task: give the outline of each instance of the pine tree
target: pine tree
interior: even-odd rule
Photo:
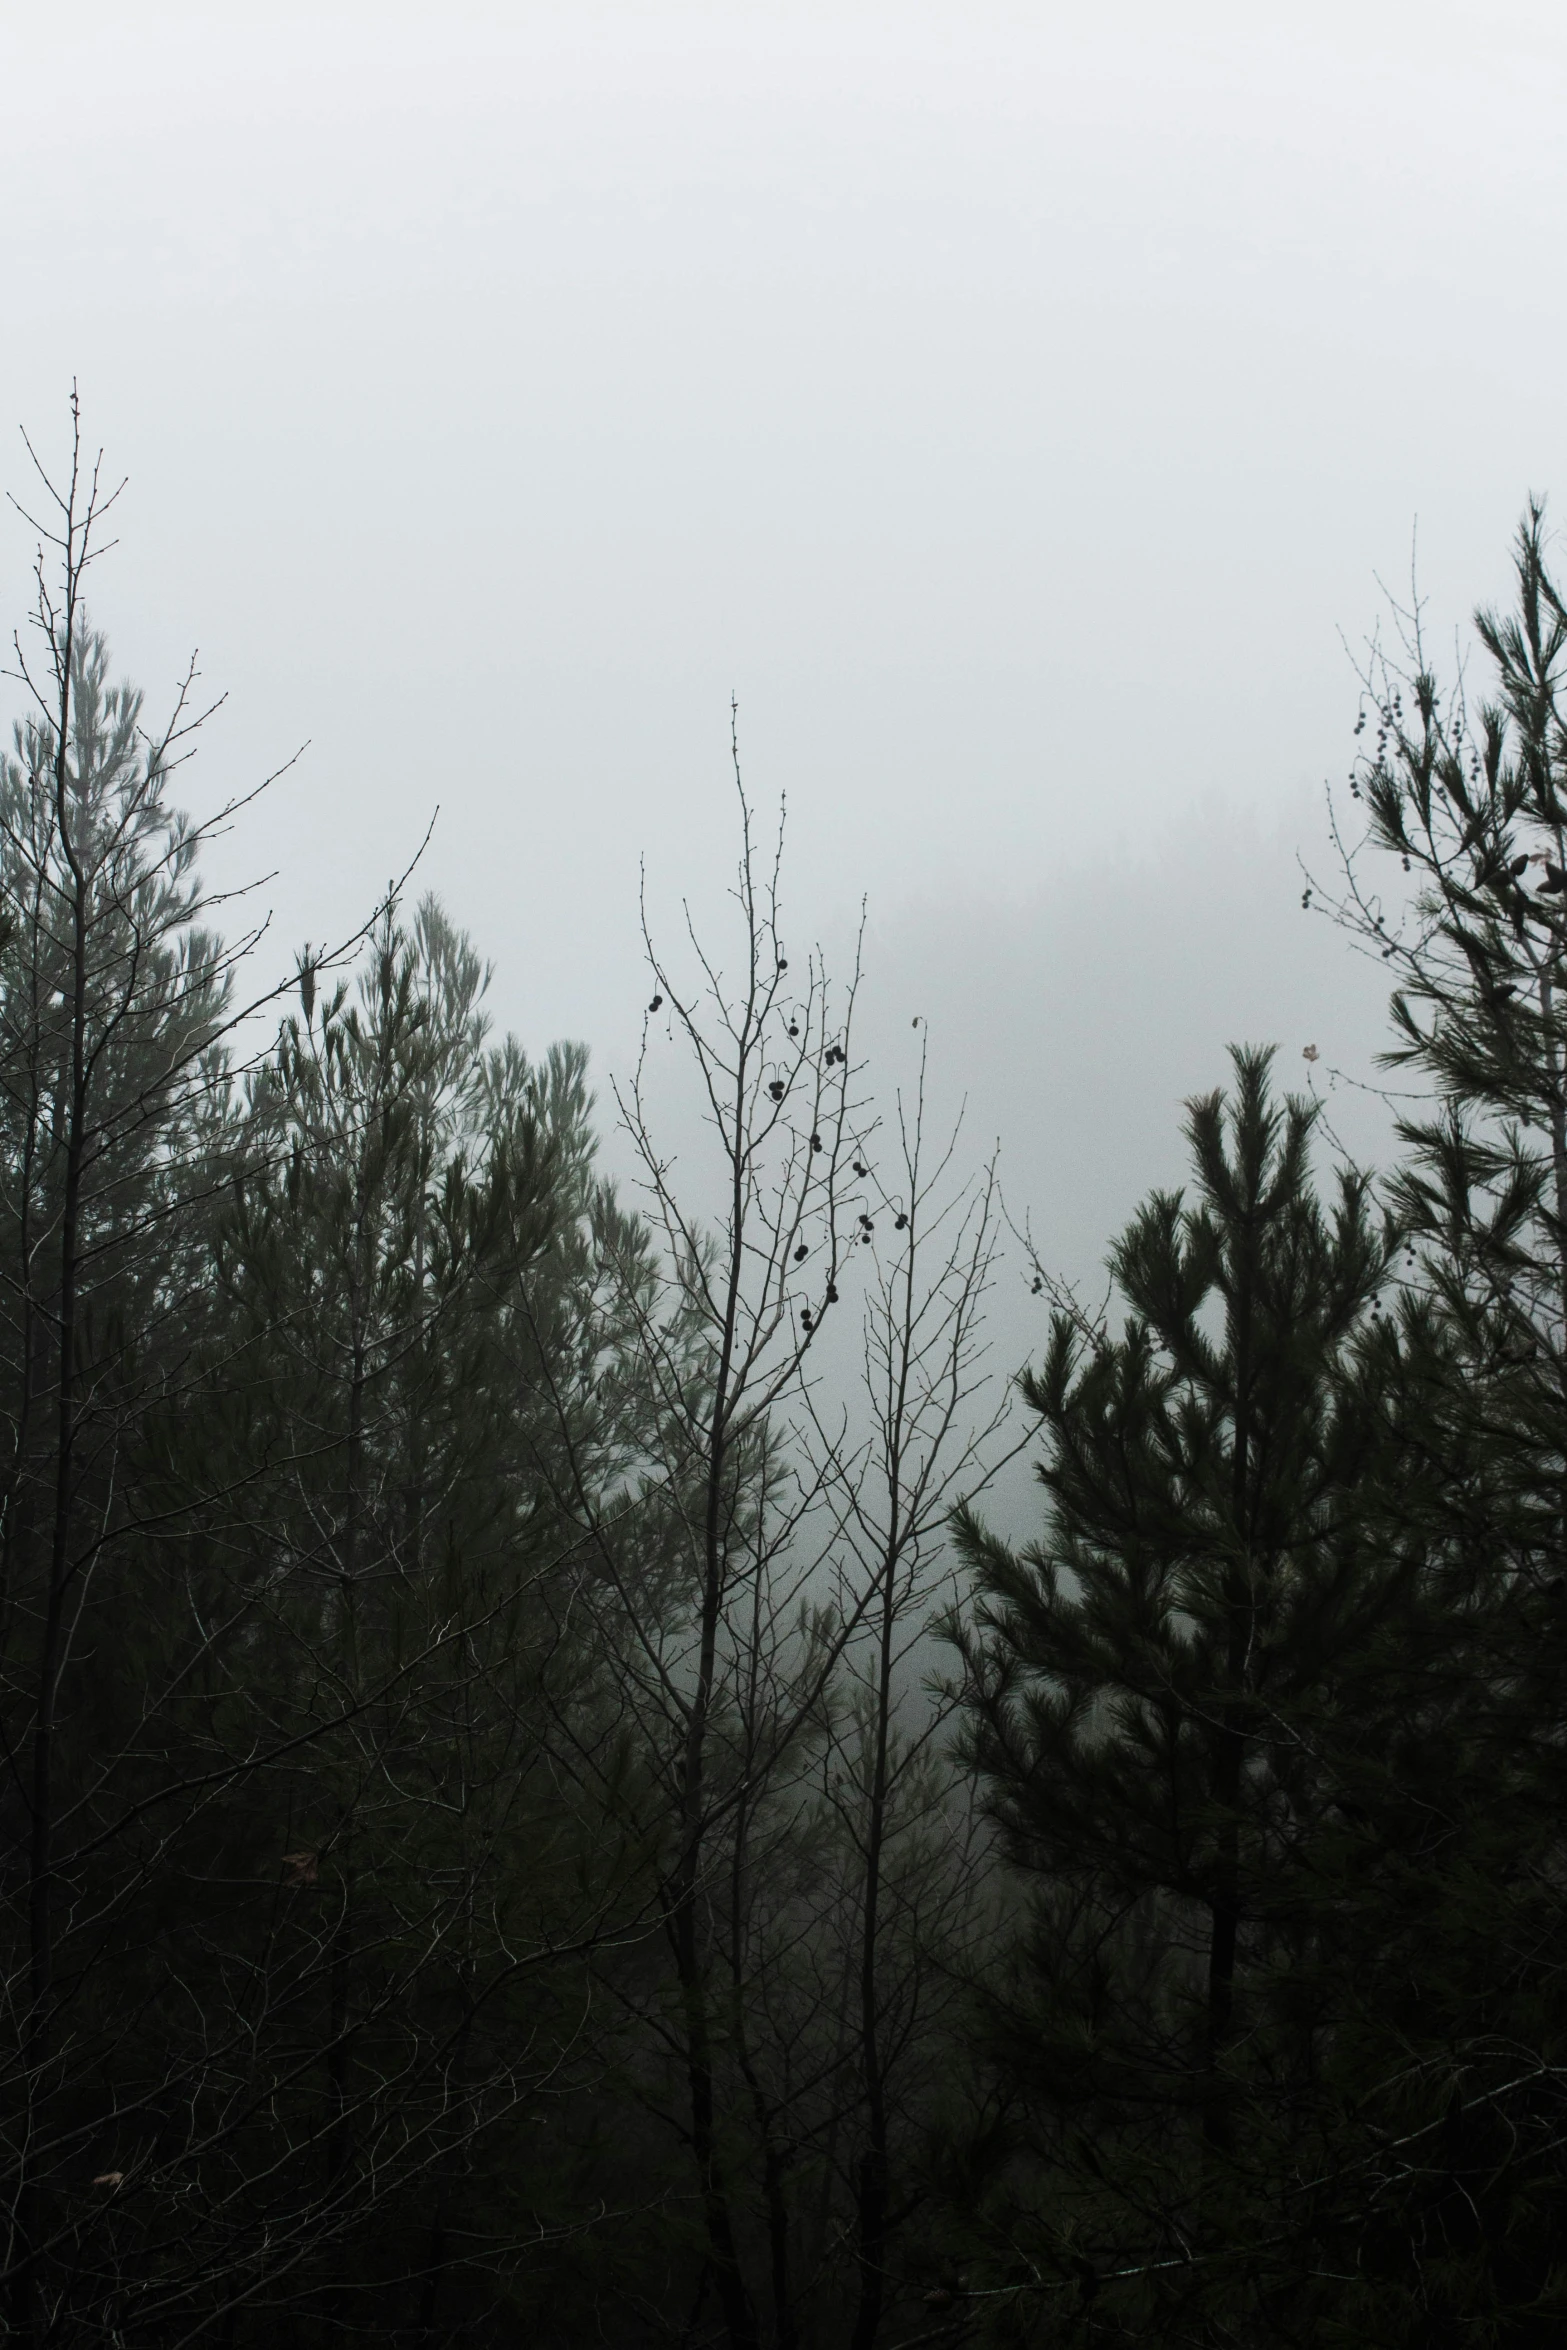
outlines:
[[[565,1725],[584,1744],[613,1726],[572,1605],[576,1536],[553,1501],[564,1443],[590,1492],[624,1484],[636,1424],[623,1309],[643,1239],[596,1176],[582,1053],[563,1049],[542,1065],[485,1038],[478,959],[431,905],[404,936],[394,912],[246,1000],[236,981],[255,936],[222,941],[199,872],[203,830],[175,805],[170,782],[191,734],[188,699],[157,735],[82,616],[81,587],[104,504],[78,450],[52,533],[63,585],[40,578],[34,703],[0,772],[0,1758],[7,1851],[0,1883],[0,1977],[11,2027],[0,2069],[0,2139],[6,2155],[5,2329],[19,2342],[330,2340],[345,2318],[429,2347],[509,2295],[561,2200],[535,2098],[579,2085],[583,1950],[622,1910],[622,1845],[560,1780],[546,1742]],[[369,937],[359,1001],[339,976]],[[297,983],[299,1007],[269,1050],[265,1035]]]
[[[966,1745],[1006,1856],[1032,1892],[1010,1985],[991,1989],[986,2042],[1005,2073],[1011,2144],[1029,2156],[990,2208],[996,2283],[1018,2287],[1012,2320],[1051,2331],[1074,2306],[1094,2340],[1226,2318],[1245,2340],[1294,2339],[1300,2237],[1288,2194],[1324,2149],[1345,1803],[1393,1701],[1388,1652],[1415,1595],[1409,1555],[1379,1539],[1372,1507],[1386,1426],[1362,1367],[1396,1245],[1361,1173],[1341,1171],[1330,1206],[1312,1187],[1312,1106],[1271,1098],[1268,1052],[1236,1051],[1234,1093],[1193,1102],[1187,1123],[1195,1191],[1153,1195],[1109,1260],[1128,1313],[1119,1334],[1058,1313],[1044,1364],[1022,1382],[1045,1441],[1046,1533],[1017,1551],[968,1513],[960,1537],[978,1584],[974,1617],[950,1624],[965,1664]]]
[[[529,2180],[550,2200],[543,2159],[518,2156],[518,2121],[546,2075],[571,2086],[559,2052],[584,1950],[616,1910],[615,1843],[558,1792],[549,1740],[562,1707],[580,1739],[595,1708],[594,1677],[565,1637],[574,1538],[552,1503],[535,1444],[588,1434],[579,1351],[606,1205],[595,1189],[580,1055],[560,1054],[536,1071],[512,1040],[492,1047],[480,1005],[487,975],[467,942],[428,899],[405,932],[389,909],[370,942],[357,988],[319,992],[307,960],[295,1013],[252,1088],[248,1173],[216,1238],[217,1344],[210,1408],[184,1436],[237,1506],[204,1514],[207,1550],[256,1594],[248,1635],[269,1737],[247,1793],[249,1898],[233,1903],[231,1961],[264,1974],[267,2025],[250,2033],[241,2070],[208,2086],[264,2115],[217,2191],[212,2141],[190,2147],[229,2275],[255,2278],[237,2339],[300,2311],[327,2337],[349,2322],[426,2336],[495,2296],[484,2270],[511,2275]],[[282,2296],[265,2275],[264,2240],[295,2243]],[[563,1978],[556,1945],[579,1954]]]
[[[1567,1624],[1562,1605],[1567,1384],[1567,724],[1562,702],[1567,610],[1548,563],[1543,508],[1532,503],[1516,538],[1514,608],[1475,615],[1490,688],[1476,705],[1461,678],[1445,688],[1428,659],[1420,610],[1397,614],[1398,646],[1368,663],[1357,736],[1376,728],[1350,779],[1366,837],[1344,843],[1344,882],[1331,911],[1395,978],[1388,1065],[1427,1089],[1427,1105],[1399,1125],[1406,1156],[1390,1194],[1406,1236],[1398,1351],[1384,1363],[1386,1392],[1400,1394],[1402,1477],[1385,1515],[1423,1554],[1422,1574],[1449,1633],[1367,1804],[1365,1868],[1398,1884],[1361,1983],[1367,2010],[1398,2031],[1402,2065],[1385,2045],[1374,2069],[1401,2088],[1393,2159],[1366,2171],[1383,2302],[1422,2323],[1489,2326],[1499,2341],[1549,2341],[1561,2324],[1567,2239],[1560,2226],[1567,1990],[1560,1963]],[[1390,859],[1408,880],[1380,888]]]

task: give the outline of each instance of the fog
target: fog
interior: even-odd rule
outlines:
[[[1559,481],[1567,327],[1557,289],[1567,31],[1548,6],[1212,6],[634,5],[161,7],[5,12],[3,421],[59,463],[70,379],[125,491],[93,608],[156,703],[197,645],[207,688],[228,693],[187,787],[201,809],[309,747],[219,855],[219,879],[269,872],[273,958],[348,928],[437,820],[420,872],[496,963],[494,1009],[532,1045],[584,1036],[602,1078],[627,1065],[645,996],[636,928],[640,861],[658,919],[718,905],[731,857],[730,696],[758,805],[789,796],[789,928],[843,948],[867,899],[865,1026],[876,1074],[896,1082],[917,1012],[977,1156],[1000,1137],[1008,1202],[1062,1273],[1085,1281],[1146,1186],[1180,1176],[1180,1101],[1221,1079],[1229,1039],[1277,1040],[1290,1081],[1313,1069],[1347,1149],[1381,1151],[1381,973],[1300,908],[1299,858],[1326,868],[1323,784],[1345,775],[1357,703],[1353,654],[1417,565],[1437,646],[1507,583],[1508,539],[1526,493]],[[7,614],[24,612],[33,537],[9,510],[0,537]],[[0,475],[27,502],[26,454],[15,438]],[[1021,1285],[1003,1343],[1032,1343]]]

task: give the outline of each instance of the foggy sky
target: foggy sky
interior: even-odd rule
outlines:
[[[730,862],[729,700],[737,695],[747,776],[761,803],[789,794],[791,928],[839,943],[868,897],[867,1034],[893,1075],[918,1011],[978,1150],[1000,1134],[1009,1198],[1064,1269],[1082,1276],[1148,1184],[1179,1175],[1179,1101],[1221,1078],[1229,1038],[1278,1039],[1292,1082],[1308,1041],[1345,1074],[1332,1106],[1352,1148],[1374,1148],[1381,977],[1300,910],[1296,852],[1323,866],[1322,784],[1347,769],[1357,692],[1349,655],[1409,578],[1413,532],[1437,643],[1506,585],[1508,539],[1527,491],[1563,486],[1567,39],[1557,7],[1104,5],[599,5],[134,5],[3,11],[1,424],[60,457],[70,377],[127,490],[93,610],[156,703],[196,645],[208,688],[230,696],[187,787],[198,810],[311,746],[222,854],[221,879],[273,869],[274,956],[347,927],[440,815],[422,873],[496,964],[495,1011],[531,1045],[584,1036],[602,1073],[625,1066],[645,997],[635,924],[639,858],[658,916],[715,904]],[[32,536],[9,512],[0,532],[6,625],[25,610]],[[0,479],[25,495],[25,457],[14,437]]]

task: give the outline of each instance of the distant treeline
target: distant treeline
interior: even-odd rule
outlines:
[[[582,1050],[532,1057],[486,1024],[486,967],[434,902],[400,892],[269,988],[245,906],[207,898],[198,825],[171,796],[199,711],[152,731],[82,610],[105,507],[79,453],[44,507],[37,627],[20,637],[22,716],[0,783],[0,1685],[6,2336],[27,2350],[710,2345],[726,2350],[1154,2344],[1218,2350],[1544,2350],[1567,2334],[1567,744],[1558,694],[1567,630],[1535,509],[1520,532],[1516,608],[1476,622],[1491,699],[1438,688],[1415,630],[1368,664],[1326,912],[1390,969],[1400,1162],[1380,1180],[1344,1164],[1320,1113],[1250,1048],[1188,1113],[1189,1184],[1150,1199],[1112,1249],[1110,1310],[1086,1309],[1010,1229],[995,1178],[927,1113],[925,1075],[878,1105],[853,1037],[855,996],[783,930],[777,857],[739,787],[735,899],[668,954],[651,934],[642,1057],[610,1102],[636,1181],[603,1180]],[[1049,1345],[1016,1383],[986,1360],[985,1301],[998,1277],[1050,1293]],[[1038,1464],[1037,1531],[1021,1549],[998,1537],[986,1489],[1019,1450]],[[700,1088],[706,1162],[662,1140],[657,1109],[678,1063]]]

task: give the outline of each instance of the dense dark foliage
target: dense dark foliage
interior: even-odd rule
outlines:
[[[483,964],[436,904],[399,893],[272,987],[202,894],[202,833],[170,796],[196,715],[151,735],[81,607],[105,501],[78,468],[51,498],[14,755],[0,774],[0,1955],[7,2338],[26,2345],[700,2344],[806,2350],[921,2344],[1545,2345],[1567,2322],[1562,1809],[1567,1790],[1567,735],[1557,703],[1567,632],[1535,512],[1522,533],[1516,614],[1479,621],[1495,703],[1444,702],[1410,621],[1401,658],[1371,663],[1339,920],[1396,973],[1393,1058],[1426,1089],[1388,1182],[1328,1164],[1319,1115],[1252,1049],[1188,1116],[1189,1186],[1151,1197],[1113,1249],[1114,1319],[1063,1307],[1013,1403],[981,1358],[999,1215],[992,1173],[965,1182],[917,1095],[874,1109],[852,1043],[855,990],[784,950],[777,882],[741,792],[736,948],[683,974],[654,944],[643,1058],[616,1100],[636,1205],[600,1177],[584,1054],[491,1035]],[[677,1051],[699,1085],[711,1158],[690,1175],[659,1137],[660,1072]],[[1037,1454],[1042,1519],[1029,1540],[1003,1539],[984,1487],[1019,1444]]]

